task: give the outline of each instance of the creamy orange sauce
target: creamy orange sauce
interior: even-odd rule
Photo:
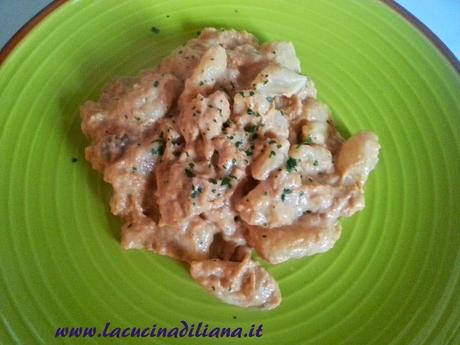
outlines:
[[[86,149],[86,157],[113,187],[114,194],[110,202],[112,212],[123,219],[122,244],[125,249],[142,248],[188,262],[192,278],[223,302],[243,307],[274,308],[282,301],[277,283],[267,271],[251,258],[252,249],[265,260],[273,264],[330,250],[340,236],[339,217],[348,217],[364,208],[363,186],[377,163],[380,146],[376,136],[371,132],[360,133],[344,141],[333,124],[328,107],[316,99],[316,89],[311,79],[300,73],[300,63],[290,42],[260,43],[248,32],[224,31],[208,28],[199,37],[178,48],[158,66],[134,79],[124,79],[113,83],[104,90],[98,102],[87,102],[81,107],[82,129],[92,144]]]

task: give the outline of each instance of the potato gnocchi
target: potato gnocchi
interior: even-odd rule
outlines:
[[[137,78],[118,80],[105,88],[98,102],[87,101],[81,108],[82,130],[92,143],[86,149],[86,158],[113,188],[114,192],[110,202],[111,211],[123,219],[122,244],[125,249],[142,248],[189,263],[191,276],[213,295],[225,302],[242,307],[276,308],[282,300],[277,281],[250,256],[253,250],[267,262],[274,264],[330,250],[341,235],[339,218],[351,216],[364,208],[363,188],[369,174],[377,164],[380,146],[376,135],[370,132],[359,133],[345,141],[336,130],[327,106],[317,100],[317,92],[312,80],[300,72],[300,63],[291,42],[260,43],[250,33],[207,28],[196,38],[179,47],[156,68],[144,72]]]

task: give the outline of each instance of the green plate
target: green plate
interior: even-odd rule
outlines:
[[[236,1],[83,0],[66,2],[53,11],[22,40],[0,66],[0,344],[172,344],[348,344],[352,345],[391,344],[460,344],[460,77],[453,66],[425,36],[390,7],[378,1],[282,1],[268,0]],[[79,107],[86,99],[96,99],[102,87],[114,77],[132,75],[159,62],[172,49],[192,37],[204,26],[232,27],[252,32],[261,40],[290,40],[295,44],[304,72],[315,80],[320,98],[329,104],[342,131],[347,135],[366,129],[377,132],[382,145],[381,161],[366,187],[367,209],[343,223],[343,235],[333,251],[268,268],[279,282],[283,296],[282,306],[271,312],[244,310],[220,303],[192,281],[184,264],[144,251],[123,251],[119,244],[120,221],[109,213],[108,205],[111,189],[82,157],[86,142],[80,130]],[[139,338],[113,339],[100,337],[80,339],[56,339],[56,327],[82,326],[102,328],[108,320],[113,327],[179,326],[180,320],[209,323],[210,327],[246,327],[263,324],[262,338]],[[161,30],[153,33],[152,25]]]

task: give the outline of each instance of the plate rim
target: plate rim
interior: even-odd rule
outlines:
[[[447,60],[460,77],[460,61],[441,39],[419,19],[405,8],[394,0],[378,0],[383,4],[398,14],[427,39]],[[69,0],[55,0],[46,6],[25,23],[5,44],[0,51],[0,67],[4,64],[20,43],[27,37],[29,33],[45,19],[52,14],[63,5],[69,3]]]

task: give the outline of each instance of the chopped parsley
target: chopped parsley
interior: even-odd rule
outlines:
[[[248,150],[245,151],[246,155],[248,156],[252,156],[253,152],[253,151],[248,149]]]
[[[311,135],[309,135],[306,140],[303,144],[306,145],[312,145],[313,143],[313,141]]]
[[[249,133],[255,133],[257,130],[257,126],[255,125],[250,124],[245,127],[245,131]]]
[[[283,192],[281,196],[281,199],[284,203],[286,196],[287,195],[292,193],[292,190],[287,188],[285,188],[284,187]]]
[[[158,87],[159,86],[159,82],[157,79],[153,84],[154,87]]]
[[[195,177],[195,173],[190,169],[189,168],[185,168],[184,170],[187,177],[191,178]]]
[[[254,94],[254,91],[250,91],[249,94],[250,96],[254,96],[255,92]]]
[[[202,193],[203,189],[201,186],[195,187],[194,185],[192,188],[192,192],[191,194],[192,198],[196,198],[197,197]]]
[[[153,143],[158,143],[155,147],[151,149],[151,154],[154,155],[162,156],[164,153],[165,148],[164,146],[164,142],[161,140],[157,140]]]
[[[296,171],[297,164],[297,160],[291,157],[289,157],[286,163],[287,168],[288,172],[291,172]]]
[[[230,188],[232,187],[231,180],[229,177],[224,177],[221,182],[221,186],[228,186],[226,187]]]
[[[240,91],[239,94],[243,97],[245,97],[244,92]]]
[[[318,160],[315,160],[313,163],[314,166],[318,166],[319,164]]]
[[[199,86],[203,86],[204,85],[204,81],[200,81]]]
[[[247,109],[247,114],[250,115],[255,115],[256,113],[250,108]]]
[[[209,181],[214,184],[217,184],[217,180],[214,178],[210,178]]]
[[[276,144],[276,140],[270,140],[269,142],[270,146],[272,144]]]
[[[271,150],[269,157],[270,158],[276,155],[276,152],[272,151]]]
[[[236,148],[242,147],[240,146],[243,144],[242,141],[237,141],[235,144]]]

